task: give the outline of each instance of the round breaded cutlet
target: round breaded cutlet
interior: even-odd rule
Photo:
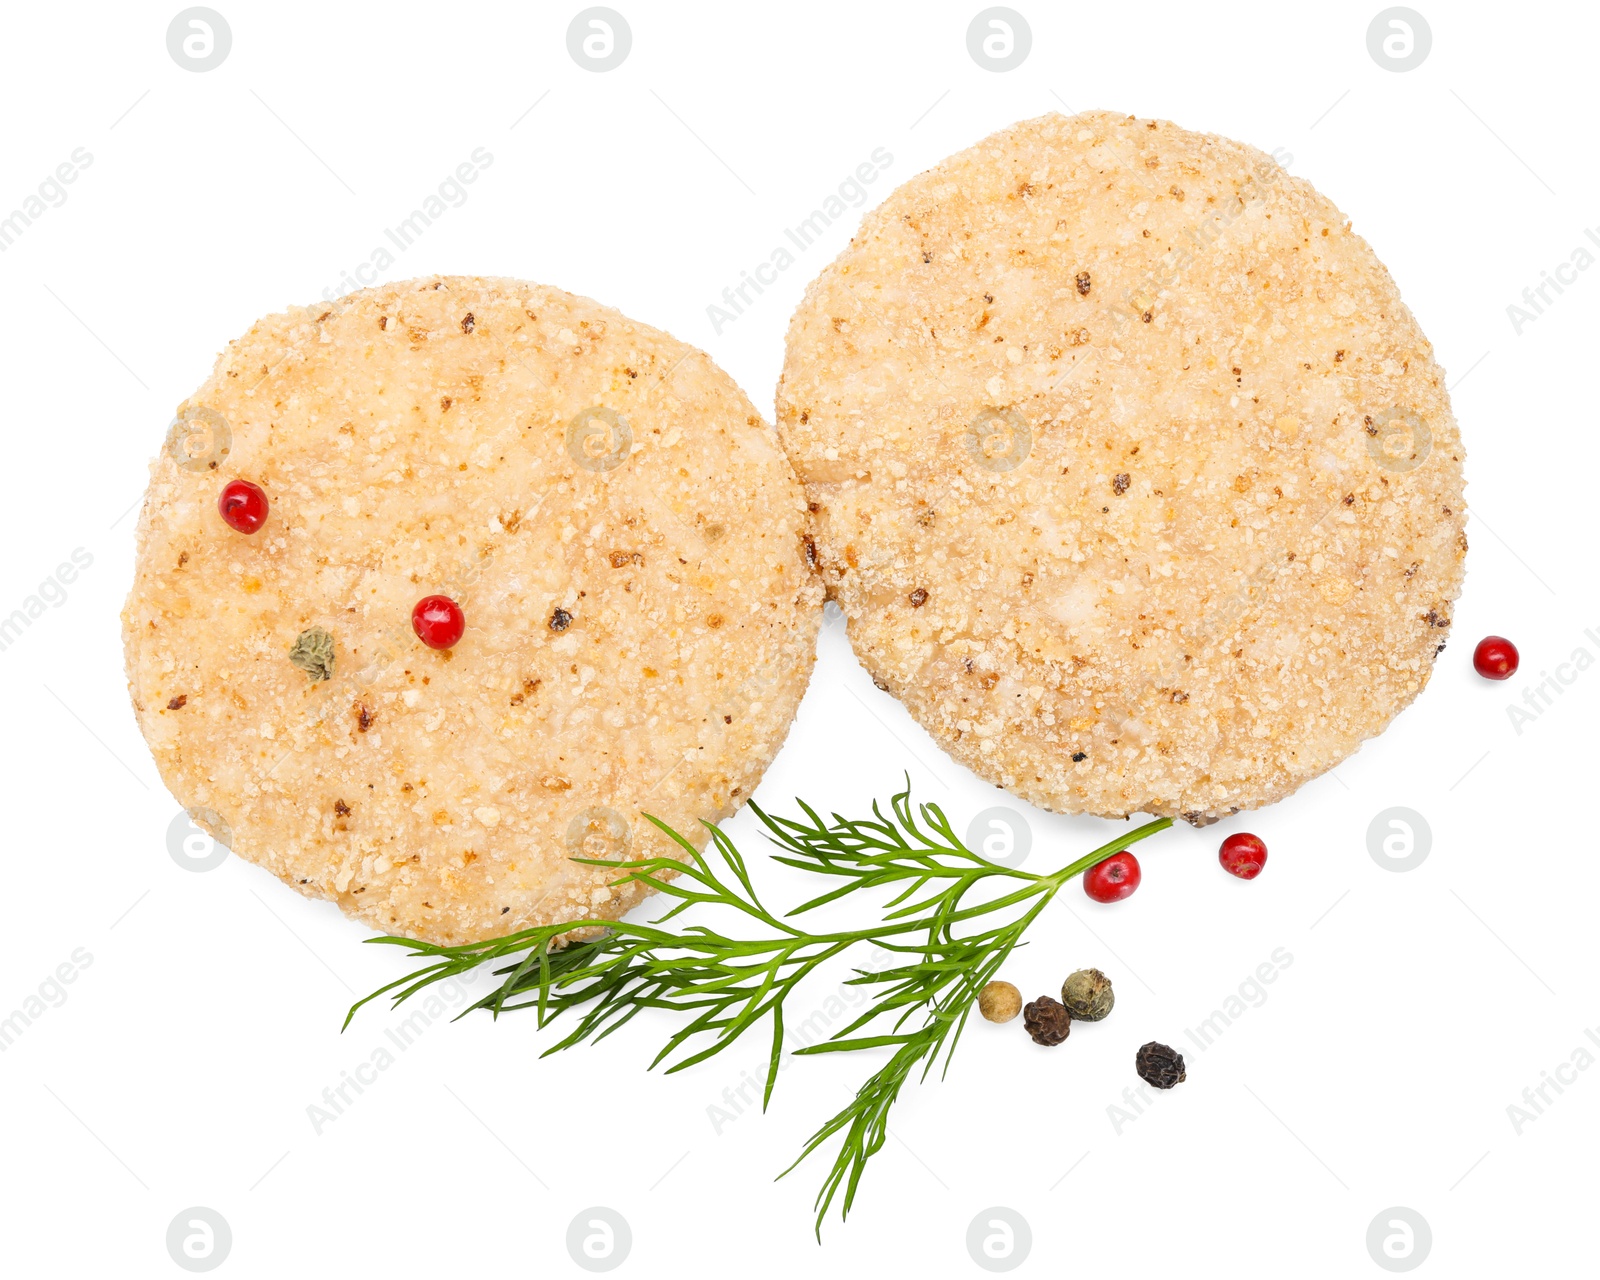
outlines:
[[[1281,799],[1376,735],[1426,684],[1460,588],[1465,550],[1462,451],[1440,367],[1387,272],[1333,204],[1262,151],[1162,122],[1098,113],[1024,121],[939,164],[894,191],[809,289],[791,325],[777,400],[779,433],[808,493],[820,563],[862,663],[951,754],[981,776],[1046,809],[1111,816],[1140,812],[1204,821]]]
[[[391,284],[264,319],[222,354],[209,381],[183,406],[152,473],[139,524],[136,578],[122,618],[133,706],[164,780],[182,805],[237,853],[384,931],[450,944],[576,918],[617,918],[644,896],[637,885],[611,888],[616,872],[573,862],[574,856],[635,858],[682,852],[640,815],[652,814],[703,846],[702,821],[726,818],[746,800],[787,734],[811,669],[824,589],[806,561],[803,494],[773,433],[735,384],[700,351],[584,298],[508,279],[445,277]],[[451,650],[425,648],[412,630],[413,605],[436,593],[459,602],[467,627]],[[261,486],[272,507],[258,533],[238,534],[218,515],[218,492],[236,477]]]

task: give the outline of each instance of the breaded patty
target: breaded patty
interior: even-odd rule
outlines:
[[[1277,800],[1345,758],[1419,694],[1447,634],[1465,557],[1462,451],[1440,367],[1386,270],[1333,204],[1257,149],[1162,122],[1096,113],[1038,118],[1002,131],[906,183],[869,215],[846,251],[813,283],[792,322],[777,400],[779,433],[812,503],[818,558],[860,660],[950,753],[980,775],[1047,809],[1115,816],[1141,811],[1202,821]]]
[[[786,735],[811,670],[823,588],[806,561],[803,494],[772,431],[733,382],[700,351],[584,298],[514,280],[446,277],[391,284],[263,320],[222,354],[210,379],[183,407],[152,474],[140,521],[136,575],[123,618],[133,705],[163,778],[181,803],[242,856],[382,930],[449,944],[583,916],[620,917],[643,894],[606,887],[616,873],[572,863],[572,856],[637,857],[675,850],[640,814],[651,813],[702,844],[701,820],[726,818],[748,797]],[[451,596],[465,613],[466,632],[451,650],[428,649],[412,631],[412,606],[433,593]],[[218,515],[218,492],[235,477],[260,485],[272,505],[258,533],[237,533]]]

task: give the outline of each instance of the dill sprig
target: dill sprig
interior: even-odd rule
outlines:
[[[607,1037],[645,1009],[668,1009],[683,1019],[649,1065],[677,1072],[719,1053],[770,1016],[771,1042],[762,1108],[768,1105],[778,1075],[787,999],[816,969],[863,944],[889,953],[891,963],[881,970],[855,969],[848,983],[874,989],[868,1008],[826,1040],[793,1051],[798,1055],[892,1048],[890,1060],[869,1078],[846,1107],[816,1131],[784,1176],[836,1135],[841,1135],[835,1160],[815,1200],[817,1233],[837,1196],[847,1217],[867,1161],[885,1144],[889,1111],[919,1063],[924,1080],[942,1053],[946,1070],[979,994],[1063,884],[1104,859],[1171,825],[1167,818],[1150,821],[1047,875],[994,864],[963,845],[937,804],[911,804],[909,779],[885,812],[875,802],[870,819],[824,818],[802,801],[803,820],[776,817],[751,804],[786,864],[839,882],[780,917],[761,903],[739,849],[716,824],[706,824],[719,866],[680,833],[646,815],[683,853],[630,860],[574,859],[621,872],[614,886],[636,881],[677,901],[650,924],[589,918],[533,928],[481,942],[448,947],[392,936],[369,940],[405,948],[427,965],[376,990],[350,1009],[345,1026],[363,1004],[387,994],[397,1006],[434,983],[492,964],[499,985],[468,1007],[499,1014],[533,1007],[541,1027],[570,1011],[576,1020],[570,1032],[541,1056]],[[811,932],[794,923],[795,917],[859,891],[895,888],[875,925],[852,930]],[[761,937],[736,937],[695,922],[675,931],[659,928],[693,906],[725,907],[760,928]],[[989,881],[1001,892],[969,903],[968,895]]]

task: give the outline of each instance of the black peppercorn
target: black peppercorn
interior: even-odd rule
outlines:
[[[1046,1046],[1054,1046],[1063,1042],[1070,1033],[1071,1015],[1064,1005],[1049,996],[1042,996],[1024,1006],[1023,1012],[1024,1028],[1036,1043]]]
[[[1170,1089],[1187,1078],[1183,1056],[1169,1046],[1155,1042],[1148,1042],[1139,1048],[1136,1055],[1136,1071],[1143,1080],[1158,1089]]]

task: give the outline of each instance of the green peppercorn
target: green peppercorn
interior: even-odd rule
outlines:
[[[991,1022],[1002,1023],[1012,1020],[1020,1012],[1022,1005],[1019,988],[1008,982],[996,980],[988,983],[979,993],[978,1002],[980,1014]]]
[[[1097,1021],[1106,1017],[1114,1006],[1114,994],[1111,981],[1098,968],[1075,971],[1064,982],[1061,992],[1061,1000],[1075,1020]]]
[[[300,633],[289,652],[289,661],[306,673],[313,684],[331,678],[335,661],[335,643],[331,633],[319,626],[314,626]]]

